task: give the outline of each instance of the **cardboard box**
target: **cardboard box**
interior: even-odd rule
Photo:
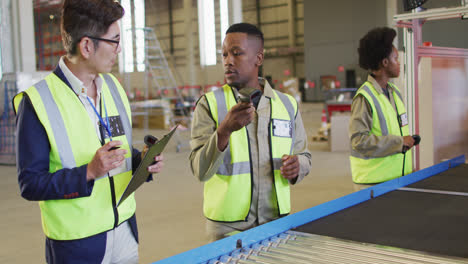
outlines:
[[[330,151],[350,151],[350,141],[348,133],[349,129],[349,123],[351,115],[351,112],[340,113],[334,112],[331,117],[331,125],[329,139]]]
[[[288,94],[294,97],[299,104],[301,101],[301,94],[299,90],[299,83],[298,78],[292,77],[294,78],[290,78],[283,81],[283,85],[282,89],[279,90],[282,92]]]
[[[133,121],[133,128],[144,128],[145,120],[145,115],[149,116],[148,117],[148,128],[151,129],[168,129],[170,126],[170,113],[168,113],[161,108],[153,108],[155,109],[150,109],[147,113],[146,115],[146,112],[137,112],[136,111],[134,115],[132,115]]]
[[[171,120],[171,114],[172,114],[169,103],[165,101],[161,100],[149,100],[145,101],[135,102],[131,103],[133,128],[145,128],[145,122],[147,122],[149,129],[166,129],[170,128]]]

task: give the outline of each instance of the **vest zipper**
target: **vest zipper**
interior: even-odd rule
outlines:
[[[252,205],[253,193],[253,179],[254,181],[253,172],[253,167],[252,163],[251,150],[250,141],[248,140],[249,157],[250,171],[251,171],[250,176],[251,174],[251,195],[249,208],[248,213],[244,220],[245,221],[247,221],[250,214],[250,209]],[[249,135],[247,127],[245,126],[247,136],[247,140],[249,137]],[[257,216],[257,221],[258,219],[258,214]],[[258,207],[258,204],[257,205]]]
[[[270,160],[272,172],[273,181],[273,185],[276,197],[277,208],[278,210],[278,215],[279,217],[283,216],[281,213],[279,203],[278,194],[276,188],[275,170],[274,165],[274,161],[272,149],[272,137],[271,133],[272,127],[271,129],[272,121],[272,110],[273,106],[270,97],[270,121],[268,127],[268,138],[269,142]]]
[[[110,188],[111,190],[112,204],[114,215],[114,227],[112,228],[116,228],[118,224],[119,215],[118,212],[116,204],[115,191],[115,187],[113,177],[109,177]]]
[[[251,184],[251,194],[250,203],[248,211],[248,213],[244,219],[245,223],[247,221],[250,214],[250,209],[252,205],[253,193],[253,169],[251,153],[251,148],[249,139],[249,135],[248,131],[247,126],[245,126],[247,138],[249,153],[249,158],[250,172],[251,180],[250,178]],[[236,98],[235,93],[232,87],[229,88],[231,88],[231,92],[233,96],[236,103],[238,103],[238,99]],[[208,107],[210,107],[209,104],[208,102]],[[211,115],[211,111],[210,109],[210,113]],[[257,217],[258,219],[258,214]],[[223,222],[225,221],[220,221]],[[239,221],[234,221],[237,222]]]
[[[397,117],[397,120],[399,125],[400,131],[401,136],[403,137],[402,127],[402,123],[401,120],[397,106],[397,104],[395,100],[394,100]],[[404,177],[405,168],[405,164],[406,152],[401,154],[405,155],[403,157],[402,177],[403,175]],[[393,97],[395,98],[394,95]],[[404,146],[403,147],[404,149]]]
[[[115,186],[114,182],[113,177],[110,177],[108,173],[108,175],[110,188],[111,192],[112,206],[114,214],[114,223],[113,228],[117,228],[119,216],[116,204]],[[101,137],[101,145],[105,145],[105,141],[103,127],[99,122],[98,128],[99,126],[99,130]],[[102,99],[102,95],[101,94],[100,103],[100,113],[102,113],[102,102],[101,104]]]

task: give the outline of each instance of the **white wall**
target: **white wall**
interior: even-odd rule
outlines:
[[[422,58],[420,64],[419,108],[420,134],[422,139],[420,147],[420,167],[424,168],[439,163],[445,159],[450,159],[463,154],[468,156],[468,90],[466,89],[468,84],[468,59],[458,58]]]

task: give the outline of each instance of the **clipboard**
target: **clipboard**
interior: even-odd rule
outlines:
[[[147,171],[147,167],[151,165],[154,161],[154,158],[162,152],[169,141],[178,127],[176,126],[167,134],[160,140],[158,141],[150,147],[136,170],[127,186],[118,203],[117,202],[117,207],[146,181],[150,173]]]

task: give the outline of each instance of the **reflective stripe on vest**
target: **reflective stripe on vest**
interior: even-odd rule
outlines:
[[[224,157],[223,163],[219,168],[216,174],[209,180],[205,184],[204,212],[206,217],[212,220],[229,222],[246,220],[250,207],[251,184],[251,169],[250,154],[248,138],[247,130],[245,127],[232,133],[230,138],[229,145]],[[226,84],[223,88],[206,94],[206,98],[212,115],[218,127],[220,123],[224,120],[230,108],[237,104],[231,87]],[[275,182],[276,192],[279,199],[280,214],[286,214],[290,212],[289,186],[287,180],[281,176],[279,180],[275,174]],[[284,121],[288,119],[294,123],[294,120],[297,109],[293,107],[292,99],[280,93],[275,92],[277,96],[281,100],[271,100],[272,112],[282,107],[274,107],[280,105],[286,110]],[[272,171],[278,171],[282,164],[281,155],[272,159]],[[292,150],[294,133],[293,129],[293,134],[286,145],[287,150],[281,154],[290,154]],[[286,183],[287,193],[284,192],[285,185],[283,179]],[[274,138],[273,144],[269,145],[274,145],[276,141]],[[239,155],[239,151],[245,154]]]
[[[122,98],[118,91],[118,89],[111,76],[107,74],[101,75],[106,82],[118,111],[121,118],[126,137],[130,147],[131,145],[132,147],[132,127],[130,123],[130,119],[125,108]]]
[[[51,93],[45,80],[42,80],[34,86],[40,95],[49,118],[55,121],[50,123],[56,141],[60,159],[63,166],[63,168],[72,168],[76,167],[76,163],[67,133],[63,133],[61,132],[66,131],[64,122],[59,110],[55,103]],[[128,120],[129,120],[116,86],[109,75],[104,75],[104,77],[119,111],[122,121],[125,133],[130,146],[132,145],[131,132],[131,127]],[[125,159],[127,171],[132,169],[132,159],[130,157]]]
[[[381,135],[385,136],[388,135],[388,129],[387,124],[384,113],[383,114],[382,108],[379,102],[379,101],[374,94],[370,89],[368,86],[363,86],[362,88],[372,99],[379,118],[380,127],[381,131]]]
[[[366,156],[351,148],[351,154],[350,158],[353,181],[357,183],[378,183],[402,176],[403,164],[405,165],[404,174],[412,173],[412,156],[410,150],[405,155],[398,153],[385,157],[372,157]],[[398,113],[397,114],[385,94],[379,94],[370,82],[366,82],[358,91],[357,95],[361,94],[368,102],[372,109],[373,123],[370,133],[377,136],[384,136],[388,135],[403,136],[409,135],[408,124],[400,128],[400,123],[397,117],[406,113],[401,94],[396,86],[390,84],[393,88],[393,96]]]
[[[41,80],[40,82],[35,85],[36,89],[41,97],[48,116],[50,120],[55,120],[52,122],[50,122],[56,143],[59,155],[63,168],[72,168],[76,167],[76,163],[67,133],[63,133],[63,131],[66,131],[65,125],[62,117],[60,111],[55,103],[52,95],[45,80]]]
[[[100,75],[107,81],[103,83],[101,96],[105,98],[106,108],[110,116],[120,116],[125,134],[113,138],[123,142],[121,148],[127,150],[126,158],[126,167],[124,171],[113,176],[115,197],[112,197],[109,178],[105,176],[95,181],[91,195],[72,199],[47,200],[39,202],[42,216],[42,223],[44,232],[47,237],[58,240],[70,240],[88,237],[114,228],[115,216],[112,201],[119,199],[123,191],[131,178],[132,170],[130,143],[127,139],[131,137],[130,107],[123,89],[111,75],[106,76]],[[51,146],[49,170],[52,173],[63,168],[75,168],[89,163],[95,154],[96,150],[102,146],[96,134],[95,125],[90,121],[89,116],[78,97],[65,83],[54,74],[50,74],[42,81],[24,92],[28,95],[39,119],[46,131]],[[135,201],[133,195],[117,208],[118,215],[117,224],[121,223],[135,214]],[[22,93],[14,97],[15,110],[17,109],[23,97]]]
[[[223,162],[218,169],[217,174],[224,175],[236,175],[241,174],[250,173],[250,161],[232,162],[231,151],[227,151],[224,157]],[[223,89],[218,89],[213,92],[216,99],[217,104],[218,120],[219,125],[225,118],[227,114],[228,110],[226,103],[225,93]]]

